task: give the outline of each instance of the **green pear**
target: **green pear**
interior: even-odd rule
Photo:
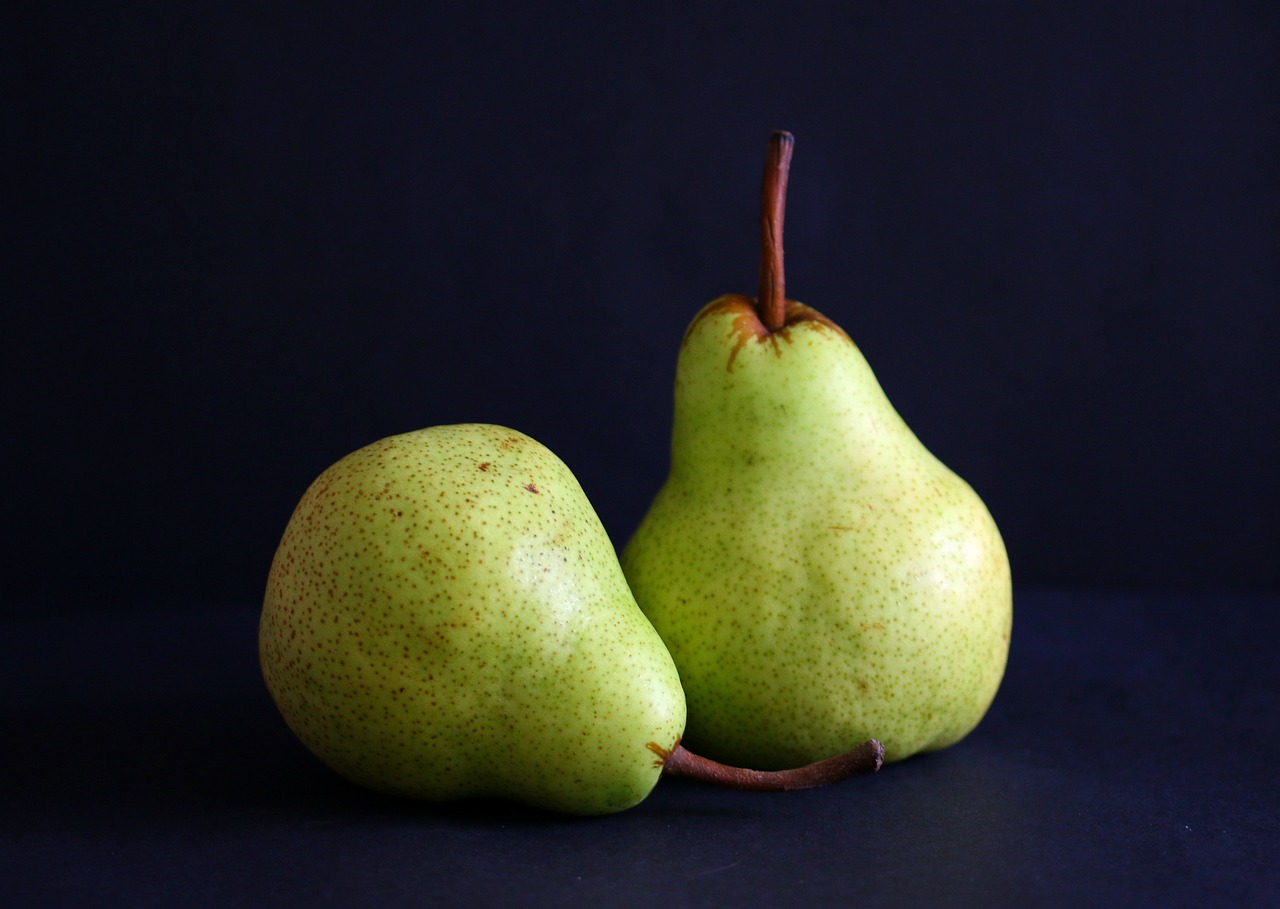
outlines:
[[[858,347],[830,318],[785,297],[780,236],[792,137],[778,132],[771,141],[763,195],[761,287],[759,297],[724,296],[708,304],[691,322],[678,353],[669,475],[622,555],[623,569],[640,606],[668,646],[680,673],[688,708],[687,746],[719,760],[774,768],[824,758],[872,736],[883,742],[887,761],[955,744],[977,725],[995,696],[1006,665],[1012,618],[1011,574],[1005,548],[991,515],[975,492],[924,447],[891,405]]]
[[[685,724],[685,699],[668,650],[635,604],[606,533],[574,476],[563,462],[533,438],[500,426],[473,424],[435,427],[382,439],[343,458],[316,478],[295,509],[271,566],[260,624],[260,658],[267,686],[288,725],[307,747],[342,776],[375,790],[432,801],[494,796],[574,814],[600,814],[626,809],[647,797],[663,770],[657,747],[675,749]]]

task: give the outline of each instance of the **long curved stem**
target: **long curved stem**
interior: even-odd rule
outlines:
[[[792,134],[785,131],[777,131],[771,134],[767,150],[762,187],[760,225],[761,231],[761,253],[759,271],[759,289],[756,304],[757,313],[764,326],[772,333],[784,328],[786,303],[783,252],[783,231],[788,177],[794,142]]]
[[[821,787],[861,774],[873,773],[880,769],[884,759],[884,749],[879,741],[872,739],[843,754],[798,768],[778,771],[759,771],[725,765],[692,753],[678,743],[670,751],[652,742],[646,746],[660,757],[664,774],[732,788],[756,791],[788,791]]]

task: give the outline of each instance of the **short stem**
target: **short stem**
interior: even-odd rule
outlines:
[[[877,772],[884,761],[884,748],[878,740],[868,740],[850,751],[803,767],[778,771],[760,771],[724,765],[692,753],[679,744],[669,751],[652,742],[647,747],[660,757],[664,774],[732,788],[756,791],[788,791],[821,787],[861,774]]]
[[[783,253],[783,232],[788,175],[794,142],[792,134],[785,131],[776,131],[771,135],[767,150],[762,189],[760,222],[761,232],[761,252],[759,274],[759,294],[757,300],[757,313],[761,321],[771,333],[784,328],[786,304]]]

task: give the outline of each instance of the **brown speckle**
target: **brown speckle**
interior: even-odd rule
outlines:
[[[523,487],[528,491],[532,493],[538,494],[539,490],[534,483],[530,482]]]
[[[785,325],[773,333],[761,321],[752,298],[736,294],[728,294],[714,300],[702,309],[687,328],[684,337],[686,343],[704,318],[728,313],[734,317],[727,335],[733,343],[726,365],[728,371],[732,372],[737,355],[750,340],[770,344],[775,355],[781,355],[779,339],[789,344],[793,343],[792,328],[804,322],[810,327],[826,330],[832,330],[849,341],[848,336],[830,319],[807,306],[792,300],[786,301]]]

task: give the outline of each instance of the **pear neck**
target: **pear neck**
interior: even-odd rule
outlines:
[[[888,401],[860,351],[839,328],[806,307],[778,332],[766,332],[743,299],[721,298],[701,313],[686,335],[678,361],[672,448],[672,475],[688,476],[729,471],[759,475],[766,484],[799,471],[820,471],[835,458],[849,464],[898,449],[909,432]]]

